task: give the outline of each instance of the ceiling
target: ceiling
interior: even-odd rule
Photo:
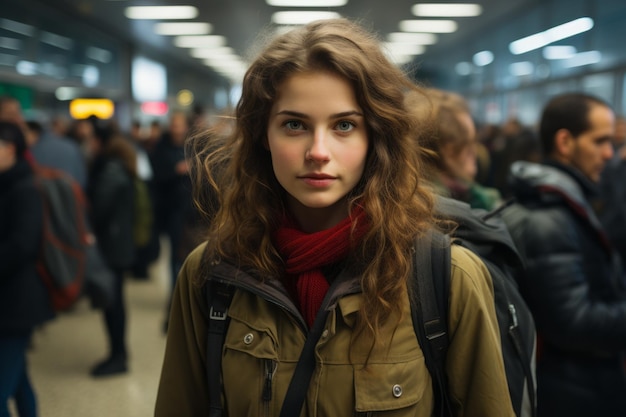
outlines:
[[[233,48],[239,56],[245,57],[249,55],[251,46],[256,44],[260,34],[274,27],[270,20],[273,12],[288,9],[266,5],[265,0],[177,0],[173,1],[151,0],[55,0],[56,7],[77,19],[90,24],[107,33],[111,33],[140,49],[148,48],[159,54],[165,59],[171,59],[193,66],[202,71],[208,69],[196,58],[191,57],[188,50],[174,46],[172,36],[155,35],[153,28],[155,21],[141,20],[130,20],[124,16],[125,7],[140,5],[193,5],[199,9],[199,16],[191,21],[210,23],[213,27],[212,34],[226,36],[228,45]],[[483,13],[477,17],[454,18],[458,24],[458,30],[453,33],[438,35],[437,44],[428,46],[421,60],[442,51],[449,45],[461,43],[479,35],[481,30],[515,17],[517,13],[541,0],[517,0],[513,1],[491,0],[474,0],[482,6]],[[400,31],[398,25],[401,20],[418,18],[411,14],[411,8],[417,0],[349,0],[346,6],[325,9],[335,11],[346,17],[358,20],[384,38],[387,33]],[[52,2],[45,2],[50,7]]]

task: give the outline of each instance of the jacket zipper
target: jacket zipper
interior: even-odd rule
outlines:
[[[266,416],[270,416],[270,405],[272,397],[272,381],[276,371],[278,362],[270,359],[265,359],[265,373],[263,391],[262,395],[264,414]]]

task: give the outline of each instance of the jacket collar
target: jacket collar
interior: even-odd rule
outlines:
[[[572,178],[578,185],[586,198],[589,199],[596,197],[600,194],[599,186],[586,177],[580,170],[570,165],[566,165],[552,159],[546,159],[544,162],[545,165],[561,171]]]
[[[282,283],[279,279],[268,279],[262,280],[251,271],[244,271],[232,264],[223,261],[211,266],[210,279],[215,281],[251,292],[271,303],[275,304],[288,311],[296,317],[300,323],[304,330],[307,328],[304,319]],[[328,303],[320,308],[329,309],[334,308],[341,299],[346,296],[362,292],[360,282],[360,277],[354,273],[348,268],[344,268],[335,279],[340,281],[335,285],[330,287],[335,289],[328,299]]]

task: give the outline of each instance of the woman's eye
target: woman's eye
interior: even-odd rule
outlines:
[[[291,130],[299,130],[303,128],[303,124],[299,121],[295,120],[291,120],[284,123],[285,127]]]
[[[352,130],[355,127],[353,123],[349,121],[339,121],[341,122],[337,123],[337,129],[344,132]]]

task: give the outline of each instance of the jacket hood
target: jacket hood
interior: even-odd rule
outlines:
[[[512,164],[509,175],[509,182],[515,196],[521,202],[538,199],[544,202],[549,202],[555,199],[561,201],[563,196],[579,205],[587,206],[587,196],[593,194],[595,191],[593,184],[565,167],[556,163],[542,164],[524,161],[517,161]]]
[[[603,228],[593,209],[590,204],[589,199],[596,193],[597,187],[580,173],[572,168],[561,165],[554,161],[550,161],[544,164],[540,164],[523,161],[518,161],[512,164],[509,177],[511,187],[517,200],[525,206],[539,206],[566,205],[578,216],[586,220],[597,232],[605,246],[610,247]]]

